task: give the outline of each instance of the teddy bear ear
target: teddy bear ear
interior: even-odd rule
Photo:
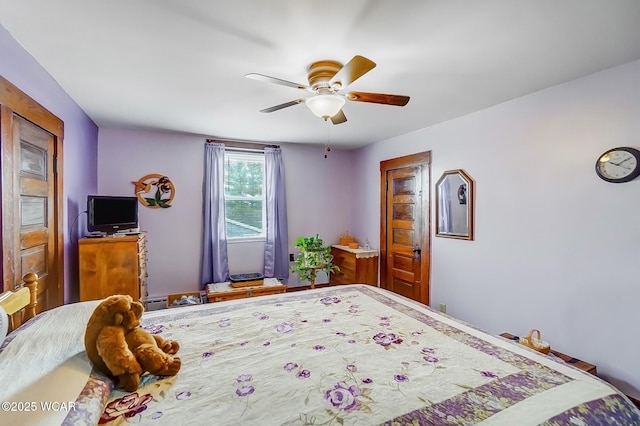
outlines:
[[[130,296],[123,296],[123,295],[114,300],[114,303],[110,307],[111,311],[114,315],[119,312],[125,312],[130,310],[131,306],[132,300]]]
[[[144,305],[141,303],[137,301],[133,301],[131,305],[131,309],[140,314],[143,312],[144,312]]]

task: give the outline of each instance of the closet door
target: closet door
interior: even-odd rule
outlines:
[[[63,258],[61,197],[62,193],[62,177],[59,154],[62,144],[62,122],[38,104],[5,80],[0,79],[0,138],[2,154],[2,245],[3,257],[2,270],[4,290],[11,289],[22,282],[22,276],[30,271],[39,275],[37,312],[63,304]]]

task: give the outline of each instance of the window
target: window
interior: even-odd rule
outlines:
[[[224,191],[225,199],[226,233],[228,239],[255,238],[264,238],[265,210],[264,179],[264,154],[255,152],[225,151]]]

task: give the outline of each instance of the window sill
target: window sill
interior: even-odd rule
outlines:
[[[239,238],[227,239],[227,243],[229,244],[248,243],[263,243],[267,240],[266,239],[265,237],[246,237],[242,238]]]

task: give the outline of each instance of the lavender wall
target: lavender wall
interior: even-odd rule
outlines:
[[[555,348],[595,363],[602,376],[633,396],[640,397],[640,370],[637,365],[640,341],[628,332],[640,321],[639,248],[640,223],[637,219],[640,180],[616,186],[596,178],[593,166],[598,155],[614,146],[640,146],[640,84],[640,60],[456,119],[349,153],[333,150],[328,160],[322,159],[322,149],[305,146],[283,146],[286,161],[291,244],[297,236],[319,232],[330,243],[347,229],[361,240],[368,238],[375,248],[379,237],[379,161],[421,151],[432,151],[432,184],[447,169],[464,168],[477,183],[476,240],[472,242],[432,237],[431,270],[431,304],[447,303],[449,313],[495,333],[507,331],[522,335],[535,326]],[[84,217],[71,229],[88,193],[131,194],[131,181],[151,172],[167,173],[178,187],[174,207],[163,212],[141,210],[141,226],[149,231],[150,292],[157,295],[197,288],[202,167],[202,137],[100,129],[100,171],[96,174],[98,128],[42,68],[0,26],[0,73],[65,121],[65,301],[73,301],[77,296],[76,237],[84,231]],[[237,272],[254,271],[261,266],[261,246],[241,245],[230,248],[232,267]]]
[[[4,28],[0,25],[0,74],[58,117],[64,122],[63,172],[64,176],[63,191],[64,207],[64,241],[65,251],[64,255],[65,283],[64,299],[66,304],[78,300],[78,271],[77,240],[79,233],[79,226],[73,225],[76,218],[83,227],[84,216],[78,214],[85,210],[87,194],[97,191],[97,150],[98,128],[84,112],[62,89],[57,83],[19,44]]]
[[[556,349],[596,364],[602,376],[633,396],[640,397],[639,341],[631,330],[640,322],[640,261],[640,196],[640,178],[625,184],[609,184],[595,176],[594,167],[597,157],[606,150],[618,146],[640,147],[640,61],[636,61],[409,134],[366,147],[354,153],[352,213],[351,223],[356,235],[379,235],[379,203],[379,168],[379,161],[422,151],[432,151],[431,188],[445,170],[463,168],[476,180],[475,242],[433,237],[435,220],[431,219],[431,306],[446,302],[448,313],[494,333],[507,332],[523,334],[536,327]],[[436,212],[431,193],[432,215]]]
[[[150,297],[165,296],[170,293],[198,290],[199,285],[202,221],[202,193],[204,136],[101,128],[99,134],[99,193],[107,195],[134,195],[133,182],[150,173],[159,173],[169,176],[176,188],[176,195],[169,209],[153,209],[140,206],[139,212],[140,228],[148,232],[148,289]],[[287,192],[290,250],[295,253],[293,243],[299,236],[320,234],[328,244],[337,242],[339,235],[347,230],[349,225],[351,184],[350,177],[351,153],[334,149],[325,160],[323,147],[289,144],[282,144]],[[263,272],[264,242],[259,242],[229,243],[228,249],[230,273]],[[292,275],[288,285],[299,285],[298,276]],[[326,282],[325,275],[316,282]]]

